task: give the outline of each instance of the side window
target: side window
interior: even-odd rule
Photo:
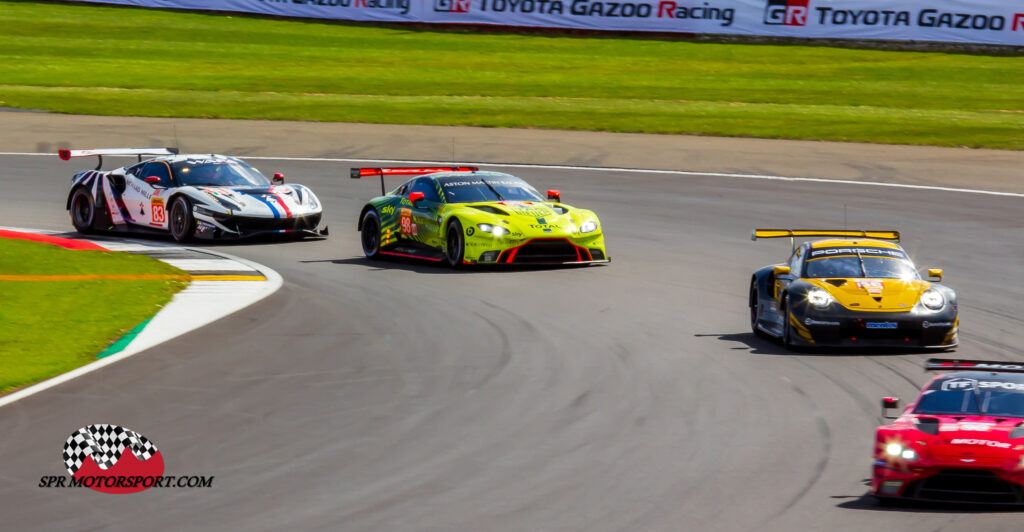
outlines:
[[[147,163],[140,163],[130,167],[126,170],[126,174],[141,178],[141,171]]]
[[[413,182],[409,192],[423,192],[425,200],[437,203],[440,203],[440,198],[434,185],[431,179],[427,178],[420,178]]]
[[[155,176],[160,178],[160,186],[167,187],[172,186],[169,168],[167,164],[161,161],[159,161],[146,163],[138,177],[144,179],[151,176]]]
[[[791,270],[791,274],[798,277],[800,276],[801,260],[803,253],[803,247],[801,246],[794,252],[790,259],[789,264]]]
[[[406,196],[406,195],[409,190],[409,188],[411,181],[403,184],[396,189],[395,193],[400,196]]]

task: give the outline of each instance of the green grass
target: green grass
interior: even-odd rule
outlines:
[[[0,394],[60,374],[95,360],[96,354],[140,323],[150,318],[187,283],[180,280],[93,280],[89,281],[0,281]],[[182,271],[145,256],[97,251],[69,250],[48,244],[0,238],[0,275],[112,274],[159,274],[186,275]]]
[[[721,44],[655,40],[446,32],[262,19],[110,7],[0,2],[0,105],[71,113],[492,126],[745,136],[1024,149],[1024,59],[1016,57],[778,45]]]

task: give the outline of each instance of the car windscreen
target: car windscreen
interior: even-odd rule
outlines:
[[[803,277],[812,278],[868,278],[919,279],[919,275],[911,262],[903,251],[896,249],[861,247],[852,247],[848,248],[823,248],[810,250]]]
[[[936,381],[923,392],[913,412],[920,414],[945,415],[986,415],[1024,418],[1024,383],[994,378],[950,378]]]
[[[545,201],[543,197],[527,183],[521,179],[509,176],[456,176],[438,179],[444,194],[444,198],[447,203],[461,203],[495,201]]]
[[[171,164],[178,182],[179,186],[263,186],[270,185],[270,181],[257,170],[242,161],[230,159],[210,159],[206,160],[189,160],[175,162]]]

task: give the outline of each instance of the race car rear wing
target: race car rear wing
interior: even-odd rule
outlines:
[[[350,168],[350,177],[354,179],[365,177],[380,177],[381,183],[381,194],[386,195],[384,180],[384,176],[389,175],[400,175],[409,176],[422,175],[441,172],[455,172],[459,171],[472,172],[478,171],[479,167],[413,167],[391,168]]]
[[[900,242],[900,235],[898,231],[847,230],[789,229],[754,229],[751,235],[751,241],[768,238],[790,238],[792,248],[795,252],[795,238],[802,237],[825,237],[848,238],[867,238]]]
[[[937,359],[933,358],[927,360],[925,364],[925,371],[932,371],[968,370],[979,371],[1004,372],[1013,373],[1024,373],[1024,363],[1020,364],[1016,364],[1004,361],[960,360],[962,359]]]
[[[174,155],[179,153],[178,148],[168,147],[166,148],[121,148],[107,149],[75,150],[63,149],[58,151],[59,158],[66,161],[76,157],[82,157],[95,156],[98,158],[97,171],[102,167],[102,159],[103,155],[117,156],[137,156],[140,163],[143,155],[150,155],[154,156],[167,155]]]

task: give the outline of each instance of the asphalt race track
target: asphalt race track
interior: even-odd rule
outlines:
[[[594,209],[602,218],[612,264],[585,268],[459,272],[412,262],[369,262],[362,257],[355,225],[360,205],[380,191],[377,180],[349,180],[347,164],[334,162],[256,161],[261,169],[313,187],[323,201],[332,232],[328,240],[210,246],[272,267],[285,277],[283,290],[254,306],[187,336],[0,409],[0,501],[5,529],[317,529],[377,531],[722,530],[1020,530],[1021,514],[987,509],[880,508],[865,495],[880,396],[894,394],[909,400],[928,376],[920,368],[928,353],[864,352],[791,354],[749,332],[747,305],[749,275],[757,267],[785,259],[789,241],[749,241],[752,227],[843,227],[860,228],[898,229],[919,267],[944,267],[946,282],[961,294],[961,357],[1020,360],[1024,343],[1024,199],[1011,197],[852,185],[575,170],[516,169],[539,189],[559,188],[568,204]],[[140,431],[161,447],[169,474],[215,474],[214,488],[193,490],[153,489],[130,497],[36,487],[42,475],[64,475],[60,448],[70,432],[91,423],[116,423]],[[0,156],[0,225],[71,230],[63,205],[69,176],[91,162],[62,163],[56,157]]]

